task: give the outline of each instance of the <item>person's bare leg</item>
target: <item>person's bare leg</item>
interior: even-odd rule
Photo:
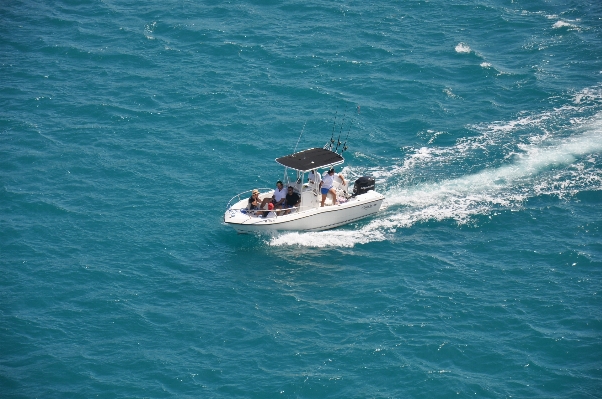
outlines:
[[[322,195],[321,207],[324,207],[326,198],[327,195],[323,194]]]
[[[333,197],[333,200],[332,205],[336,205],[337,204],[336,191],[334,188],[331,188],[329,191],[329,193],[331,193]]]

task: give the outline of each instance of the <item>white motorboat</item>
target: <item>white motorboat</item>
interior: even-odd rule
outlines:
[[[324,206],[321,206],[322,196],[320,192],[321,170],[327,170],[344,162],[343,156],[326,148],[313,148],[275,159],[276,162],[285,167],[283,183],[285,187],[291,187],[300,196],[300,203],[295,207],[289,209],[290,213],[278,209],[270,210],[267,203],[259,210],[250,210],[249,201],[252,190],[238,194],[229,201],[224,217],[224,223],[231,225],[238,233],[249,233],[283,231],[317,231],[335,228],[365,218],[378,212],[385,198],[374,190],[375,186],[373,177],[365,176],[356,180],[351,194],[348,190],[348,185],[336,175],[333,187],[336,191],[336,202],[331,194],[327,195]],[[260,189],[259,199],[269,201],[275,193],[273,189]],[[289,177],[289,169],[296,172],[296,177]]]

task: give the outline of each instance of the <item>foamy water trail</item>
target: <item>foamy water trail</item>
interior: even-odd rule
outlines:
[[[570,129],[572,135],[557,139],[539,129],[515,145],[516,149],[510,152],[504,165],[485,169],[477,172],[435,182],[427,182],[396,188],[395,181],[417,169],[428,169],[429,165],[468,155],[476,148],[499,145],[504,134],[525,126],[538,126],[554,118],[553,112],[533,117],[524,117],[504,124],[498,123],[487,126],[482,135],[472,140],[460,141],[452,148],[420,148],[406,158],[401,166],[393,167],[388,170],[371,171],[391,187],[386,193],[388,207],[359,229],[338,229],[322,232],[284,233],[273,237],[268,241],[271,246],[294,245],[317,247],[336,246],[347,247],[370,242],[385,240],[399,229],[410,227],[416,223],[433,220],[455,220],[460,224],[467,223],[477,215],[486,215],[497,211],[520,208],[524,200],[541,195],[554,195],[564,199],[584,190],[602,190],[602,170],[600,166],[602,147],[602,113],[588,120],[581,120]],[[567,110],[555,110],[562,113]]]
[[[431,207],[435,207],[426,219],[438,219],[451,218],[461,221],[472,215],[481,213],[497,205],[503,207],[510,207],[518,204],[525,199],[542,194],[571,195],[582,189],[602,189],[602,171],[595,167],[598,155],[602,148],[602,130],[595,130],[566,139],[561,143],[551,146],[532,145],[525,148],[525,152],[516,156],[516,160],[502,167],[484,170],[477,173],[439,182],[422,184],[414,187],[388,193],[389,204],[410,206],[422,214]],[[552,189],[560,185],[565,189],[560,191]],[[585,155],[591,156],[584,160]]]

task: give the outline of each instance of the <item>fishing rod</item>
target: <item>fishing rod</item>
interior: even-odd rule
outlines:
[[[347,106],[346,105],[344,116],[343,114],[343,119],[341,125],[339,135],[337,141],[337,145],[334,152],[336,152],[341,143],[340,140],[340,138],[342,130],[346,115],[347,110]]]
[[[293,153],[296,153],[296,149],[297,149],[299,143],[304,131],[307,121],[308,120],[306,120],[303,127],[297,142],[294,150]]]
[[[349,127],[345,141],[343,145],[342,150],[340,155],[342,156],[343,154],[348,148],[346,144],[348,139],[352,123],[352,121],[350,121]]]
[[[346,144],[347,143],[350,132],[351,126],[353,122],[351,119],[350,123],[346,138],[345,137],[345,141],[343,145],[342,151],[340,155],[342,156],[342,155],[348,148]],[[359,115],[360,111],[360,107],[361,106],[357,105],[357,112]]]
[[[334,132],[336,125],[336,119],[338,111],[338,104],[335,112],[335,116],[333,124],[332,135],[331,133],[331,138],[328,144],[328,150],[331,150],[332,146],[332,145],[334,142],[333,138],[334,136]]]

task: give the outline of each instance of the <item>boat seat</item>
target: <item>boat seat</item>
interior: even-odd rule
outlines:
[[[314,208],[318,206],[319,205],[317,197],[317,195],[311,189],[309,190],[304,190],[301,194],[301,203],[300,210],[302,210]]]

